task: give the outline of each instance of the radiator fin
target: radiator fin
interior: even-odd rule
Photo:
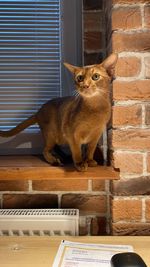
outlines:
[[[75,209],[0,209],[0,236],[54,236],[70,235],[70,236],[79,234],[79,210]]]

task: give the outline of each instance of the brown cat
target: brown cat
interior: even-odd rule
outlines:
[[[97,165],[97,161],[93,160],[93,156],[96,146],[106,124],[110,118],[111,108],[109,97],[109,84],[113,75],[115,66],[117,61],[117,54],[112,54],[100,64],[98,64],[82,67],[76,67],[64,62],[64,65],[73,73],[78,95],[76,96],[71,96],[52,99],[43,105],[38,112],[18,125],[14,128],[8,131],[0,131],[0,136],[9,137],[17,134],[32,124],[38,123],[43,135],[45,146],[43,151],[44,159],[52,165],[60,164],[60,160],[51,153],[52,150],[56,144],[69,144],[71,150],[74,163],[75,166],[78,171],[86,171],[88,166],[92,167]],[[83,159],[82,155],[81,146],[83,144],[87,144],[86,159]]]

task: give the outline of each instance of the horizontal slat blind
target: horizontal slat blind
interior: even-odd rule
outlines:
[[[3,131],[9,129],[15,126],[20,122],[38,110],[41,105],[51,98],[56,97],[61,95],[61,69],[60,65],[61,53],[61,46],[60,42],[61,38],[60,33],[60,0],[11,0],[0,1],[0,127]],[[36,126],[31,126],[30,131],[36,130]]]

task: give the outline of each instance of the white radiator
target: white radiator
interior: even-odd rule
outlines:
[[[79,235],[79,210],[75,209],[0,209],[0,236],[41,236],[64,235]]]

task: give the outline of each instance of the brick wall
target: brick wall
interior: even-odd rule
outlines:
[[[115,235],[124,235],[128,234],[135,235],[150,235],[150,1],[139,0],[135,1],[127,0],[113,0],[112,23],[112,50],[120,54],[116,70],[116,79],[113,84],[112,130],[110,136],[112,137],[111,148],[113,151],[113,163],[116,168],[120,168],[121,174],[121,180],[117,182],[113,182],[112,189],[113,198],[112,199],[112,233]]]
[[[99,234],[106,234],[107,217],[108,217],[107,213],[109,200],[107,193],[108,191],[107,182],[103,181],[79,180],[63,181],[57,180],[57,176],[56,179],[48,181],[49,180],[35,181],[30,180],[28,181],[0,181],[0,202],[1,208],[67,208],[78,208],[80,211],[80,235],[90,234],[94,235]]]

